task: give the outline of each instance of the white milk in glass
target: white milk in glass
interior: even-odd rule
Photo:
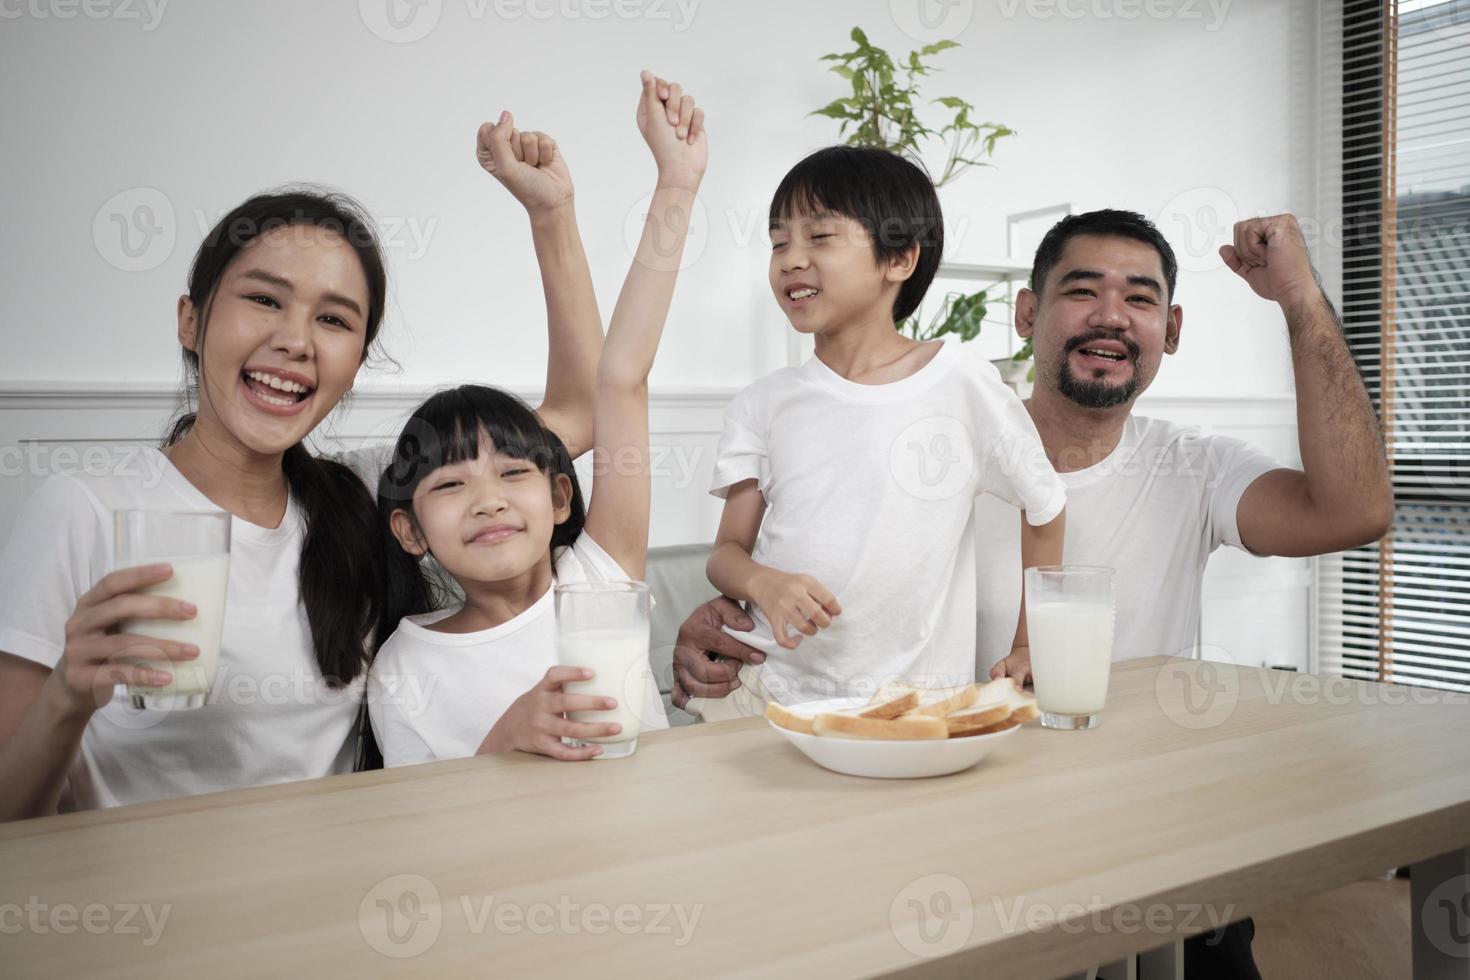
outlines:
[[[617,699],[617,707],[611,710],[569,712],[568,717],[573,721],[591,723],[616,723],[622,726],[621,732],[615,736],[584,739],[589,742],[614,743],[636,739],[641,729],[641,714],[645,706],[646,693],[652,682],[651,670],[648,659],[649,633],[646,629],[596,629],[561,633],[559,639],[560,647],[559,660],[562,665],[589,668],[596,672],[592,680],[567,683],[564,688],[567,693]]]
[[[1091,715],[1102,711],[1106,697],[1111,664],[1114,629],[1114,608],[1111,602],[1067,600],[1027,602],[1027,622],[1036,697],[1040,711],[1062,715]]]
[[[218,662],[223,625],[229,566],[229,554],[212,554],[154,558],[136,565],[168,563],[174,571],[169,579],[139,591],[183,600],[196,604],[197,616],[187,620],[161,619],[137,619],[124,621],[120,632],[197,645],[200,650],[197,659],[180,661],[157,661],[135,660],[172,673],[174,680],[162,687],[137,688],[135,693],[154,695],[185,694],[207,694],[212,685]]]

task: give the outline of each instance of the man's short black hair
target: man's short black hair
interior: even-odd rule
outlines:
[[[919,254],[913,274],[902,284],[892,312],[895,322],[906,319],[917,310],[937,271],[943,250],[943,220],[939,200],[932,181],[920,166],[891,151],[868,147],[834,146],[817,151],[798,163],[784,178],[773,196],[768,217],[772,225],[800,215],[837,214],[859,222],[871,236],[877,261],[884,262],[918,244]]]
[[[1177,261],[1171,246],[1151,221],[1139,213],[1123,210],[1105,209],[1064,217],[1047,232],[1036,252],[1030,278],[1030,288],[1038,294],[1042,292],[1046,278],[1058,263],[1068,241],[1078,236],[1125,237],[1142,242],[1154,248],[1160,255],[1167,287],[1167,301],[1172,302],[1177,280]]]

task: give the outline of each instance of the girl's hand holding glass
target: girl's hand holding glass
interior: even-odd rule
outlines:
[[[617,735],[621,729],[619,724],[574,722],[565,717],[568,712],[610,710],[616,707],[615,699],[565,693],[564,684],[590,680],[594,672],[586,668],[555,666],[549,669],[540,683],[513,702],[487,734],[477,754],[487,754],[516,751],[540,754],[565,761],[587,761],[603,753],[600,744],[575,747],[564,744],[563,737],[582,740]]]

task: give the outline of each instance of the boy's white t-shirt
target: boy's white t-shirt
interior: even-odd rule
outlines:
[[[776,645],[764,615],[755,610],[755,631],[733,635],[768,654],[759,674],[766,691],[784,704],[868,692],[893,677],[935,687],[973,680],[976,603],[975,554],[987,544],[974,536],[975,497],[988,493],[1011,517],[1013,537],[1019,541],[1019,507],[1035,526],[1053,521],[1066,502],[1065,488],[1048,462],[1028,412],[987,360],[963,345],[945,342],[926,365],[905,379],[880,386],[851,383],[814,357],[799,367],[780,370],[742,391],[728,406],[711,488],[717,497],[742,480],[756,479],[767,508],[752,556],[757,563],[783,571],[811,575],[833,592],[843,610],[831,625],[789,651]],[[1020,587],[1021,565],[1016,552],[1008,573]],[[1005,628],[1015,631],[1014,610]]]
[[[508,622],[489,629],[461,634],[440,633],[426,627],[455,613],[461,606],[405,618],[380,650],[369,676],[369,712],[386,767],[473,756],[489,731],[511,704],[541,681],[549,668],[558,664],[554,590],[550,588],[537,602]],[[555,557],[554,578],[558,584],[628,580],[632,578],[585,532]],[[669,728],[658,687],[649,669],[640,720],[644,731]]]
[[[1108,457],[1084,470],[1059,474],[1067,489],[1068,512],[1064,550],[1065,563],[1114,567],[1116,622],[1114,660],[1124,660],[1158,655],[1191,656],[1198,637],[1202,577],[1209,556],[1221,543],[1243,549],[1236,518],[1240,498],[1252,482],[1281,464],[1244,442],[1165,421],[1130,415],[1118,445]],[[978,582],[977,665],[981,677],[1009,652],[1013,632],[1003,622],[1015,623],[1019,610],[1022,589],[1012,570],[1019,560],[1020,542],[1012,511],[995,501],[982,499],[976,503],[977,555]]]
[[[115,806],[350,772],[354,761],[356,722],[365,679],[334,690],[322,680],[297,584],[304,527],[294,500],[277,529],[260,527],[233,516],[225,621],[213,703],[191,711],[133,710],[124,686],[90,719],[59,804],[62,811]],[[26,502],[0,555],[0,650],[54,669],[65,647],[64,628],[80,597],[113,568],[113,511],[123,509],[219,511],[156,449],[147,449],[100,475],[81,472],[51,477]]]

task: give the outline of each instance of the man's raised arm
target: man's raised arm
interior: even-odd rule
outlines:
[[[1393,517],[1393,495],[1381,430],[1367,391],[1344,339],[1341,321],[1321,288],[1295,216],[1285,214],[1239,222],[1234,229],[1234,244],[1221,247],[1221,257],[1259,296],[1280,304],[1288,326],[1296,386],[1298,433],[1303,470],[1277,469],[1258,478],[1245,490],[1236,512],[1241,542],[1253,553],[1264,555],[1305,556],[1334,552],[1374,541],[1387,532]]]

